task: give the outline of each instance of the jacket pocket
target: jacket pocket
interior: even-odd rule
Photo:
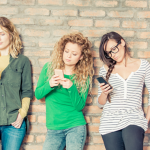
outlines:
[[[21,78],[23,69],[19,67],[14,66],[10,66],[10,70],[8,83],[12,86],[15,87],[19,87],[21,84]]]

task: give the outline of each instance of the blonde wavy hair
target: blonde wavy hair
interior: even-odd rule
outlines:
[[[64,69],[65,65],[63,59],[63,54],[65,47],[68,42],[70,42],[74,44],[78,44],[81,48],[81,55],[84,57],[80,60],[79,60],[74,69],[73,74],[70,80],[74,80],[74,84],[75,84],[79,92],[80,93],[84,93],[89,87],[89,83],[90,85],[90,90],[91,92],[92,84],[92,78],[94,73],[93,64],[93,59],[91,49],[91,43],[86,36],[85,38],[82,33],[71,33],[67,35],[65,35],[55,44],[53,52],[50,59],[50,63],[48,65],[48,69],[47,73],[48,79],[49,81],[54,74],[54,69]]]
[[[20,38],[19,35],[19,34],[12,22],[8,19],[4,17],[0,17],[0,26],[2,29],[3,30],[9,34],[10,36],[10,45],[9,52],[13,58],[17,58],[18,54],[19,54],[22,47],[22,43]]]

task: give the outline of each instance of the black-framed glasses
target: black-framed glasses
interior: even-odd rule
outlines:
[[[114,54],[118,52],[119,50],[118,45],[121,44],[121,40],[120,40],[115,47],[114,47],[108,52],[104,51],[104,53],[106,58],[111,58],[112,57],[112,53],[114,53]]]

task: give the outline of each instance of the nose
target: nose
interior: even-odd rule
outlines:
[[[67,57],[68,56],[69,59],[71,57],[71,53],[68,53]]]
[[[112,58],[116,57],[115,56],[115,53],[111,53]]]

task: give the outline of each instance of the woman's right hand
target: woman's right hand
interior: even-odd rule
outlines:
[[[108,95],[112,90],[113,92],[113,88],[111,89],[109,88],[111,88],[109,84],[101,83],[100,86],[101,89],[103,94]]]
[[[50,87],[58,86],[60,82],[60,77],[57,75],[53,75],[51,79],[49,81]]]

